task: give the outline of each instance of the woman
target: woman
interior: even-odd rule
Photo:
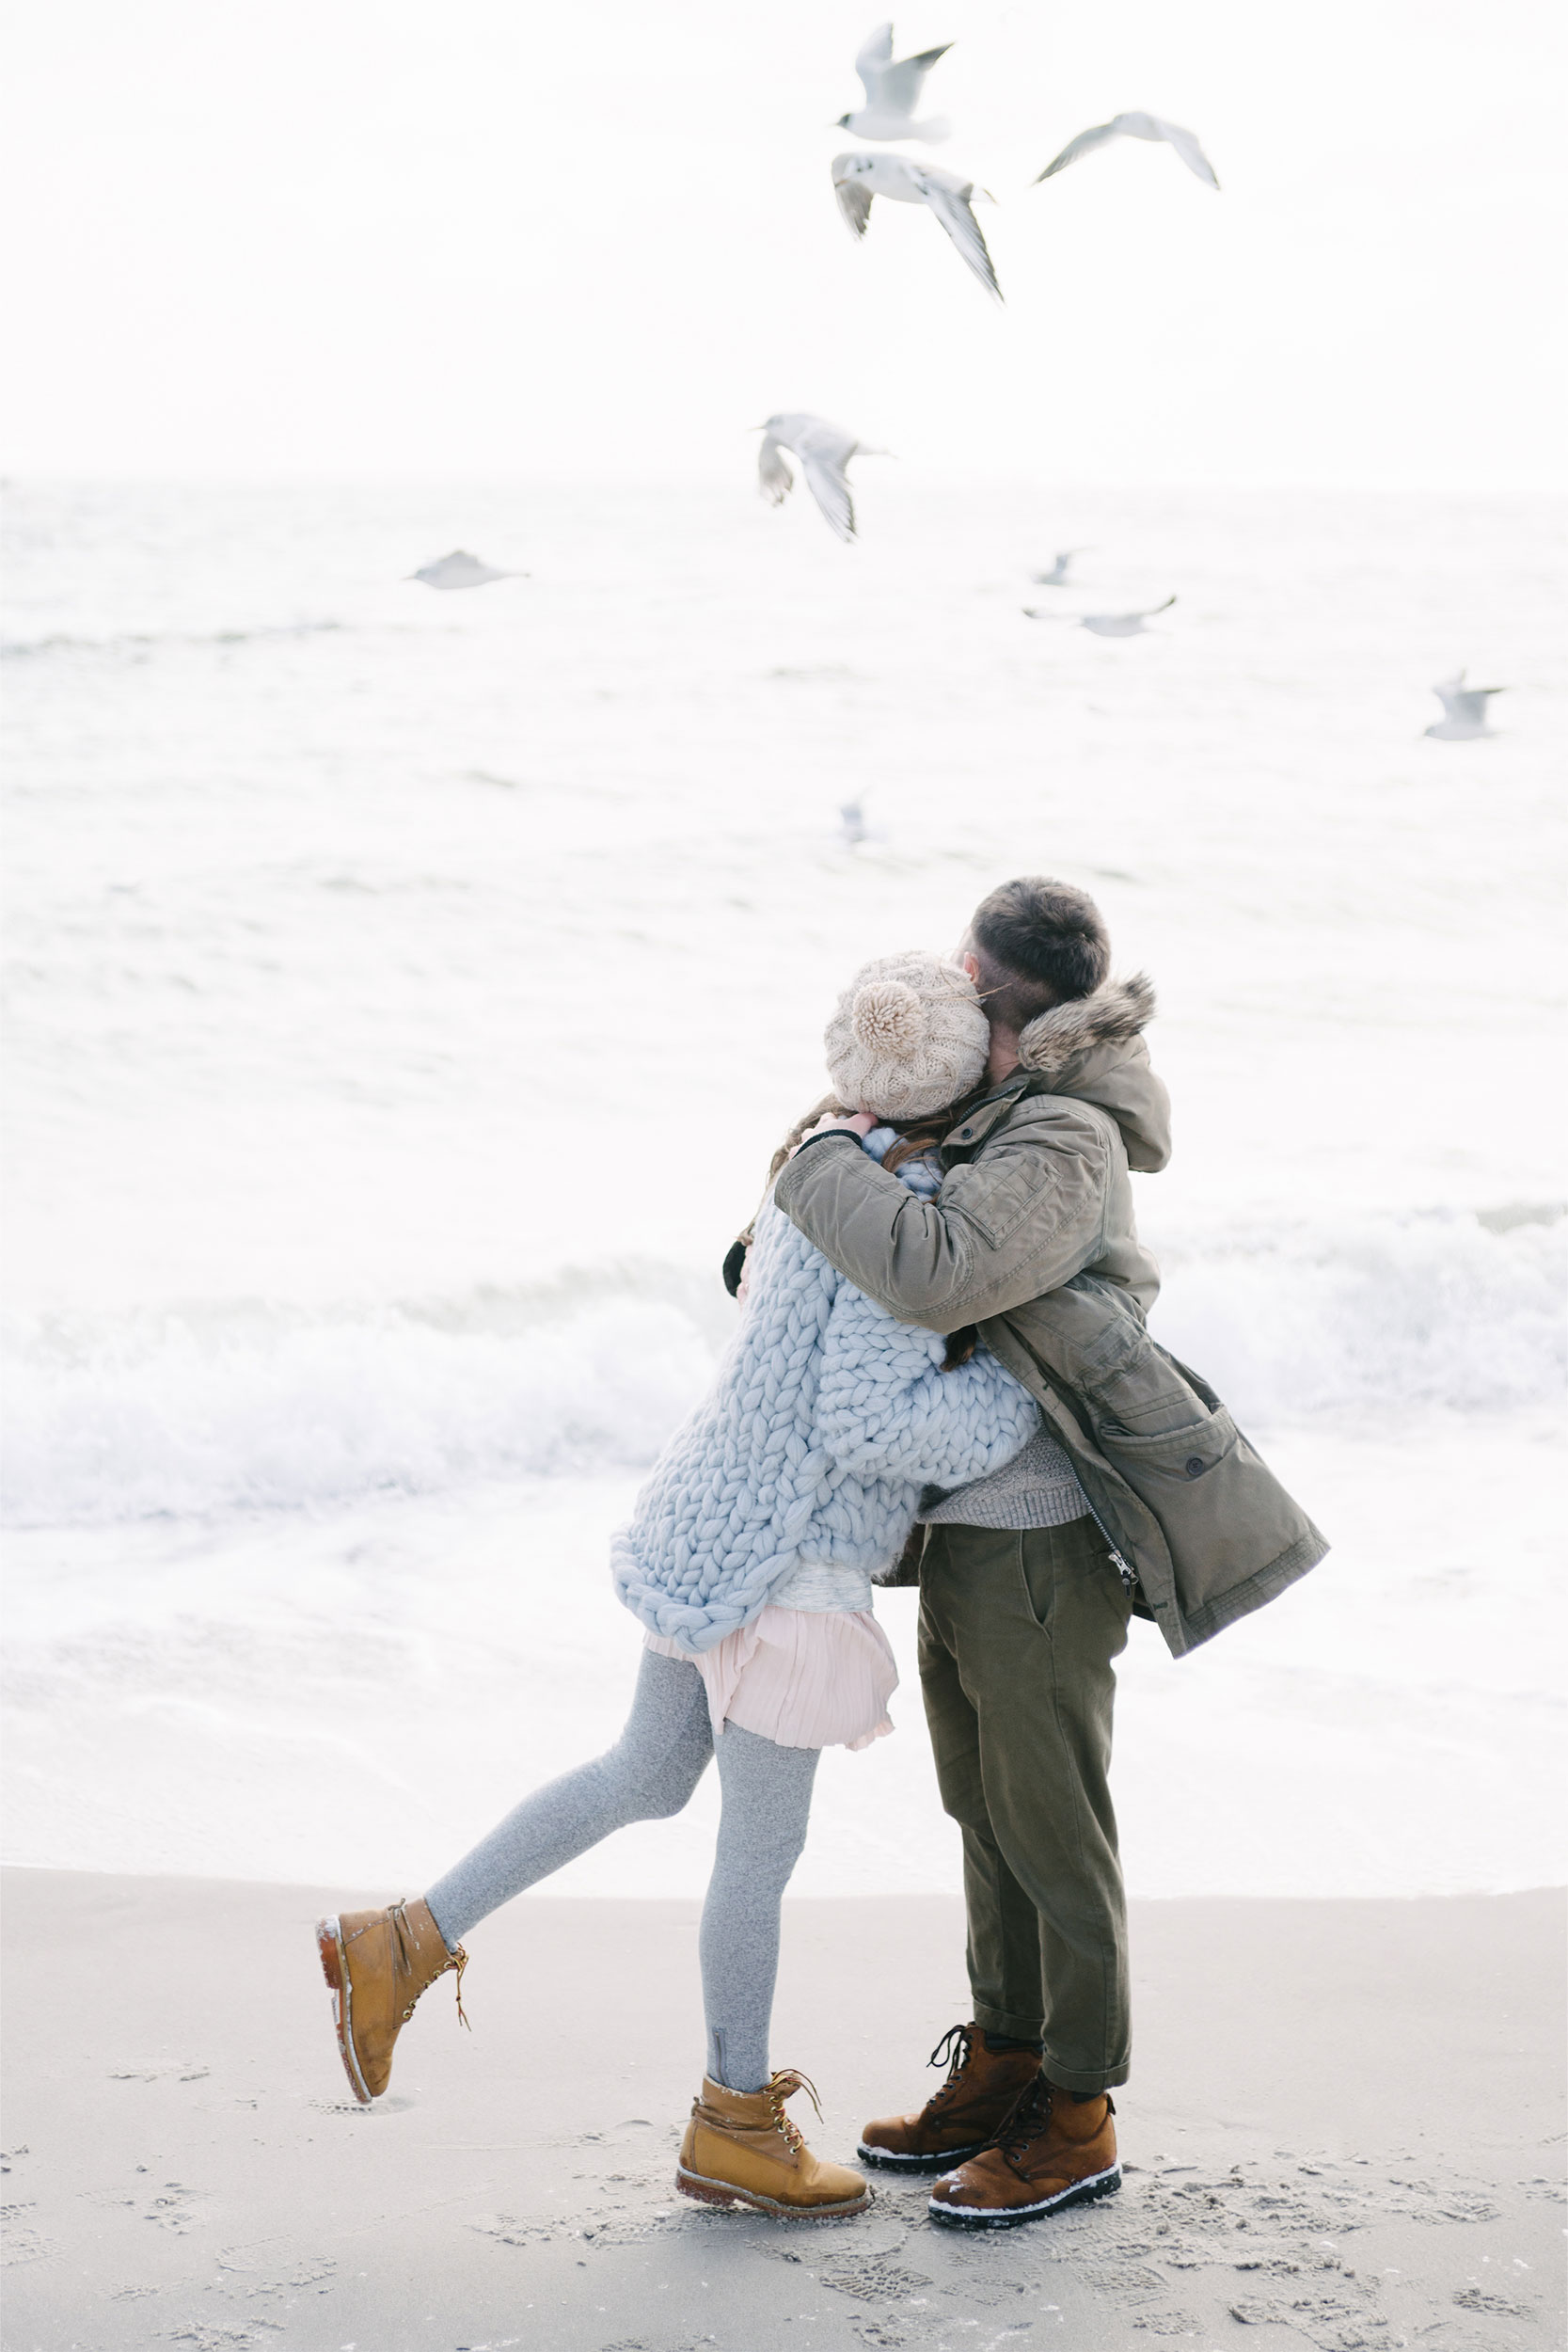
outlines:
[[[1004,1466],[1036,1432],[1038,1407],[986,1350],[897,1323],[843,1279],[768,1200],[759,1212],[746,1252],[741,1323],[709,1395],[670,1442],[612,1549],[616,1592],[644,1628],[644,1652],[630,1715],[616,1747],[532,1794],[420,1899],[322,1920],[317,1934],[343,2061],[357,2098],[368,2101],[388,2087],[394,2040],[427,1985],[452,1970],[467,1965],[462,1939],[489,1913],[628,1822],[678,1813],[715,1756],[722,1790],[721,1822],[699,1942],[707,2032],[706,2073],[682,2146],[676,2185],[692,2198],[800,2217],[858,2213],[871,2201],[861,2174],[814,2156],[784,2108],[805,2078],[769,2070],[768,2035],[783,1892],[805,1840],[814,1775],[823,1745],[861,1748],[891,1728],[885,1707],[898,1677],[872,1608],[872,1583],[902,1552],[924,1485],[956,1486]],[[940,1183],[931,1120],[980,1082],[990,1037],[974,985],[959,967],[922,952],[869,964],[846,990],[826,1035],[830,1074],[871,1153],[927,1198]]]

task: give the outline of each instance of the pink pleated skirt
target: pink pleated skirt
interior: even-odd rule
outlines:
[[[768,1606],[747,1626],[696,1656],[669,1638],[647,1632],[644,1646],[657,1654],[693,1662],[703,1677],[715,1736],[729,1723],[784,1746],[809,1748],[841,1745],[859,1751],[894,1729],[886,1708],[899,1678],[892,1649],[872,1612],[803,1611]]]

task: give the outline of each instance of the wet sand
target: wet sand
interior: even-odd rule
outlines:
[[[1553,1893],[1410,1902],[1170,1901],[1133,1908],[1139,2037],[1134,2078],[1117,2100],[1126,2185],[1117,2199],[992,2239],[933,2232],[919,2184],[882,2180],[863,2219],[805,2227],[698,2208],[672,2194],[673,2154],[701,2061],[692,1902],[523,1899],[475,1933],[465,1995],[474,2032],[458,2030],[447,1984],[435,1987],[403,2041],[390,2096],[367,2111],[346,2094],[309,1933],[318,1894],[265,1884],[15,1870],[5,1873],[7,2352],[277,2346],[278,2352],[814,2352],[815,2347],[993,2352],[1003,2344],[1148,2347],[1159,2338],[1265,2352],[1420,2346],[1423,2352],[1498,2352],[1561,2340],[1563,1899]],[[958,1906],[943,1898],[792,1902],[774,2054],[817,2080],[827,2120],[800,2119],[823,2153],[847,2155],[862,2118],[923,2097],[925,2054],[965,2007]]]

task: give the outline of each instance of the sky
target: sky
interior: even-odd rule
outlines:
[[[998,199],[982,215],[1007,302],[996,310],[922,209],[879,204],[859,247],[839,220],[828,174],[874,1],[800,0],[778,12],[716,0],[548,8],[499,0],[72,0],[13,4],[4,129],[10,360],[3,462],[29,476],[631,476],[726,473],[770,410],[808,406],[924,469],[1063,483],[1359,483],[1481,489],[1561,481],[1562,349],[1560,14],[1544,0],[1320,0],[1308,10],[1235,0],[1120,0],[1116,8],[933,0],[896,23],[899,54],[953,40],[927,93],[956,132],[930,158],[973,175]],[[1133,107],[1194,127],[1223,183],[1213,196],[1166,149],[1119,141],[1038,188],[1032,178],[1074,132]]]

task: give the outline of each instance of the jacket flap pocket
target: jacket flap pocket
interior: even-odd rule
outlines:
[[[1232,1451],[1239,1436],[1230,1414],[1223,1406],[1180,1427],[1160,1433],[1137,1433],[1102,1424],[1097,1434],[1103,1452],[1148,1499],[1151,1489],[1166,1480],[1187,1485],[1204,1476]]]
[[[947,1179],[942,1199],[945,1209],[959,1211],[994,1249],[1017,1231],[1052,1184],[1055,1172],[1044,1151],[992,1155],[984,1162],[960,1168]]]

